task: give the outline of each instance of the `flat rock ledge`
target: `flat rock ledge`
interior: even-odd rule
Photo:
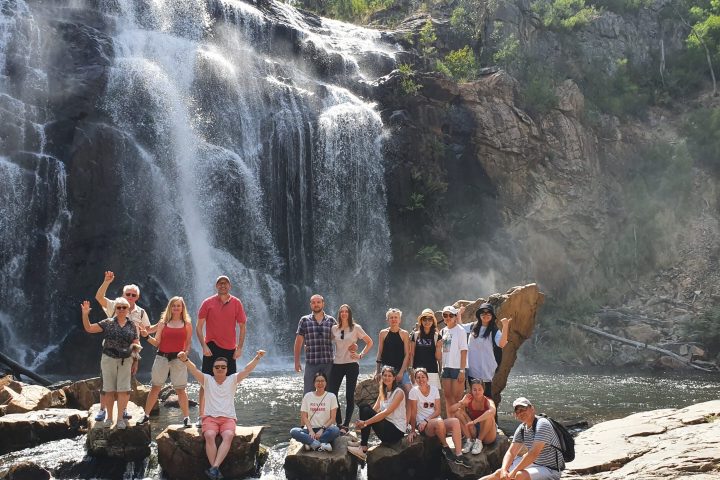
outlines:
[[[67,403],[69,407],[87,410],[100,401],[100,390],[102,385],[102,381],[100,377],[96,377],[78,381],[64,387],[62,390],[67,399]],[[145,404],[150,391],[150,387],[142,384],[133,377],[131,386],[130,401],[143,407]],[[159,409],[157,401],[154,407],[152,413],[157,413]]]
[[[663,409],[634,414],[624,418],[601,423],[579,434],[576,440],[576,460],[568,464],[563,479],[622,480],[628,479],[649,480],[670,479],[717,480],[720,476],[720,399],[679,409]]]
[[[74,437],[80,434],[87,426],[88,412],[74,409],[67,409],[54,408],[24,413],[8,414],[0,418],[0,454],[35,446],[49,441]]]
[[[196,427],[185,428],[181,425],[170,425],[157,436],[158,460],[165,477],[171,480],[194,480],[206,478],[205,471],[209,466],[205,451],[205,442],[203,437]],[[242,478],[255,473],[258,467],[261,435],[264,427],[258,426],[243,427],[237,426],[235,433],[235,437],[227,457],[221,466],[220,471],[226,479]],[[221,440],[218,436],[216,441],[219,446]]]
[[[447,461],[442,454],[439,441],[435,438],[418,437],[411,444],[406,437],[401,441],[394,444],[382,444],[372,447],[368,451],[367,466],[367,474],[368,480],[394,480],[398,478],[432,479],[437,478],[460,479],[475,479],[492,472],[500,467],[503,457],[509,446],[509,439],[500,430],[494,444],[486,445],[479,455],[464,454],[472,468],[467,468]],[[452,441],[448,438],[448,443],[452,448]]]
[[[333,452],[304,451],[302,443],[291,438],[284,464],[285,473],[288,480],[303,480],[307,479],[320,480],[353,480],[357,479],[358,460],[347,452],[347,445],[349,440],[355,438],[350,436],[339,436],[332,444]]]
[[[94,405],[90,408],[88,421],[89,427],[86,442],[86,447],[89,455],[94,456],[115,458],[130,461],[137,460],[147,457],[150,453],[151,433],[150,422],[137,426],[136,421],[142,417],[144,410],[132,402],[128,402],[127,412],[132,415],[132,419],[128,421],[128,427],[122,430],[116,428],[116,421],[110,427],[103,422],[97,422],[93,419],[99,410],[99,404]],[[115,418],[121,413],[115,408],[114,413]]]

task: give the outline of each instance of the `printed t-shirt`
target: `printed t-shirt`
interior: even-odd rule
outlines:
[[[218,295],[213,295],[202,302],[197,318],[205,318],[205,343],[213,342],[219,347],[226,350],[234,350],[236,347],[237,336],[236,331],[236,324],[244,324],[247,320],[242,302],[237,297],[231,296],[227,302],[223,302]]]
[[[348,348],[367,335],[360,325],[355,324],[352,330],[348,329],[342,329],[337,325],[332,325],[332,337],[335,344],[335,355],[333,363],[340,364],[357,363],[357,360],[352,360],[351,353]]]
[[[108,318],[97,323],[102,329],[104,334],[103,349],[104,354],[112,358],[129,358],[131,354],[130,347],[134,340],[138,338],[137,328],[133,322],[127,320],[124,326],[120,326],[116,318]]]
[[[435,410],[435,405],[440,402],[440,397],[439,390],[434,385],[430,385],[430,390],[427,396],[423,395],[419,386],[416,386],[411,389],[409,393],[409,399],[412,400],[417,401],[416,418],[416,423],[418,424],[423,421],[426,420],[434,414]]]
[[[331,417],[331,410],[339,408],[336,396],[331,392],[325,392],[322,396],[317,396],[313,390],[304,395],[301,406],[301,411],[307,413],[309,423],[312,428],[318,428],[329,424]]]
[[[235,393],[238,384],[237,377],[237,373],[227,376],[222,384],[217,383],[213,376],[206,374],[203,375],[205,380],[203,385],[205,392],[205,416],[222,417],[237,419],[234,403]]]
[[[452,368],[463,368],[465,367],[460,365],[461,357],[461,351],[468,349],[467,339],[467,335],[464,328],[457,323],[453,328],[443,328],[442,333],[443,349],[443,353],[442,357],[443,367]]]

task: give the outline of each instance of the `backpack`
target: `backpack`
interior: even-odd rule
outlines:
[[[563,458],[565,462],[572,462],[575,458],[575,442],[571,433],[560,423],[544,414],[540,414],[533,420],[533,431],[536,431],[537,424],[539,417],[547,419],[550,423],[558,438],[560,446],[559,448],[552,445],[551,446],[562,453]]]

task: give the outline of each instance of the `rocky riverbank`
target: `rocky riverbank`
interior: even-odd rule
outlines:
[[[576,460],[570,463],[563,478],[567,480],[611,480],[640,479],[644,480],[669,479],[717,480],[720,476],[720,399],[693,405],[680,409],[665,409],[643,412],[598,424],[579,434],[576,439]]]

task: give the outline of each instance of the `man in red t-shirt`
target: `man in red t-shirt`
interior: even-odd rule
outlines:
[[[241,355],[246,333],[246,315],[241,301],[236,297],[230,294],[231,284],[228,276],[222,275],[217,278],[215,286],[217,294],[205,299],[202,303],[198,315],[196,330],[197,337],[203,349],[202,373],[213,375],[213,366],[216,358],[221,357],[232,359],[228,365],[227,375],[236,373],[236,361]],[[200,402],[200,416],[204,415],[204,393],[201,387],[199,398]]]

